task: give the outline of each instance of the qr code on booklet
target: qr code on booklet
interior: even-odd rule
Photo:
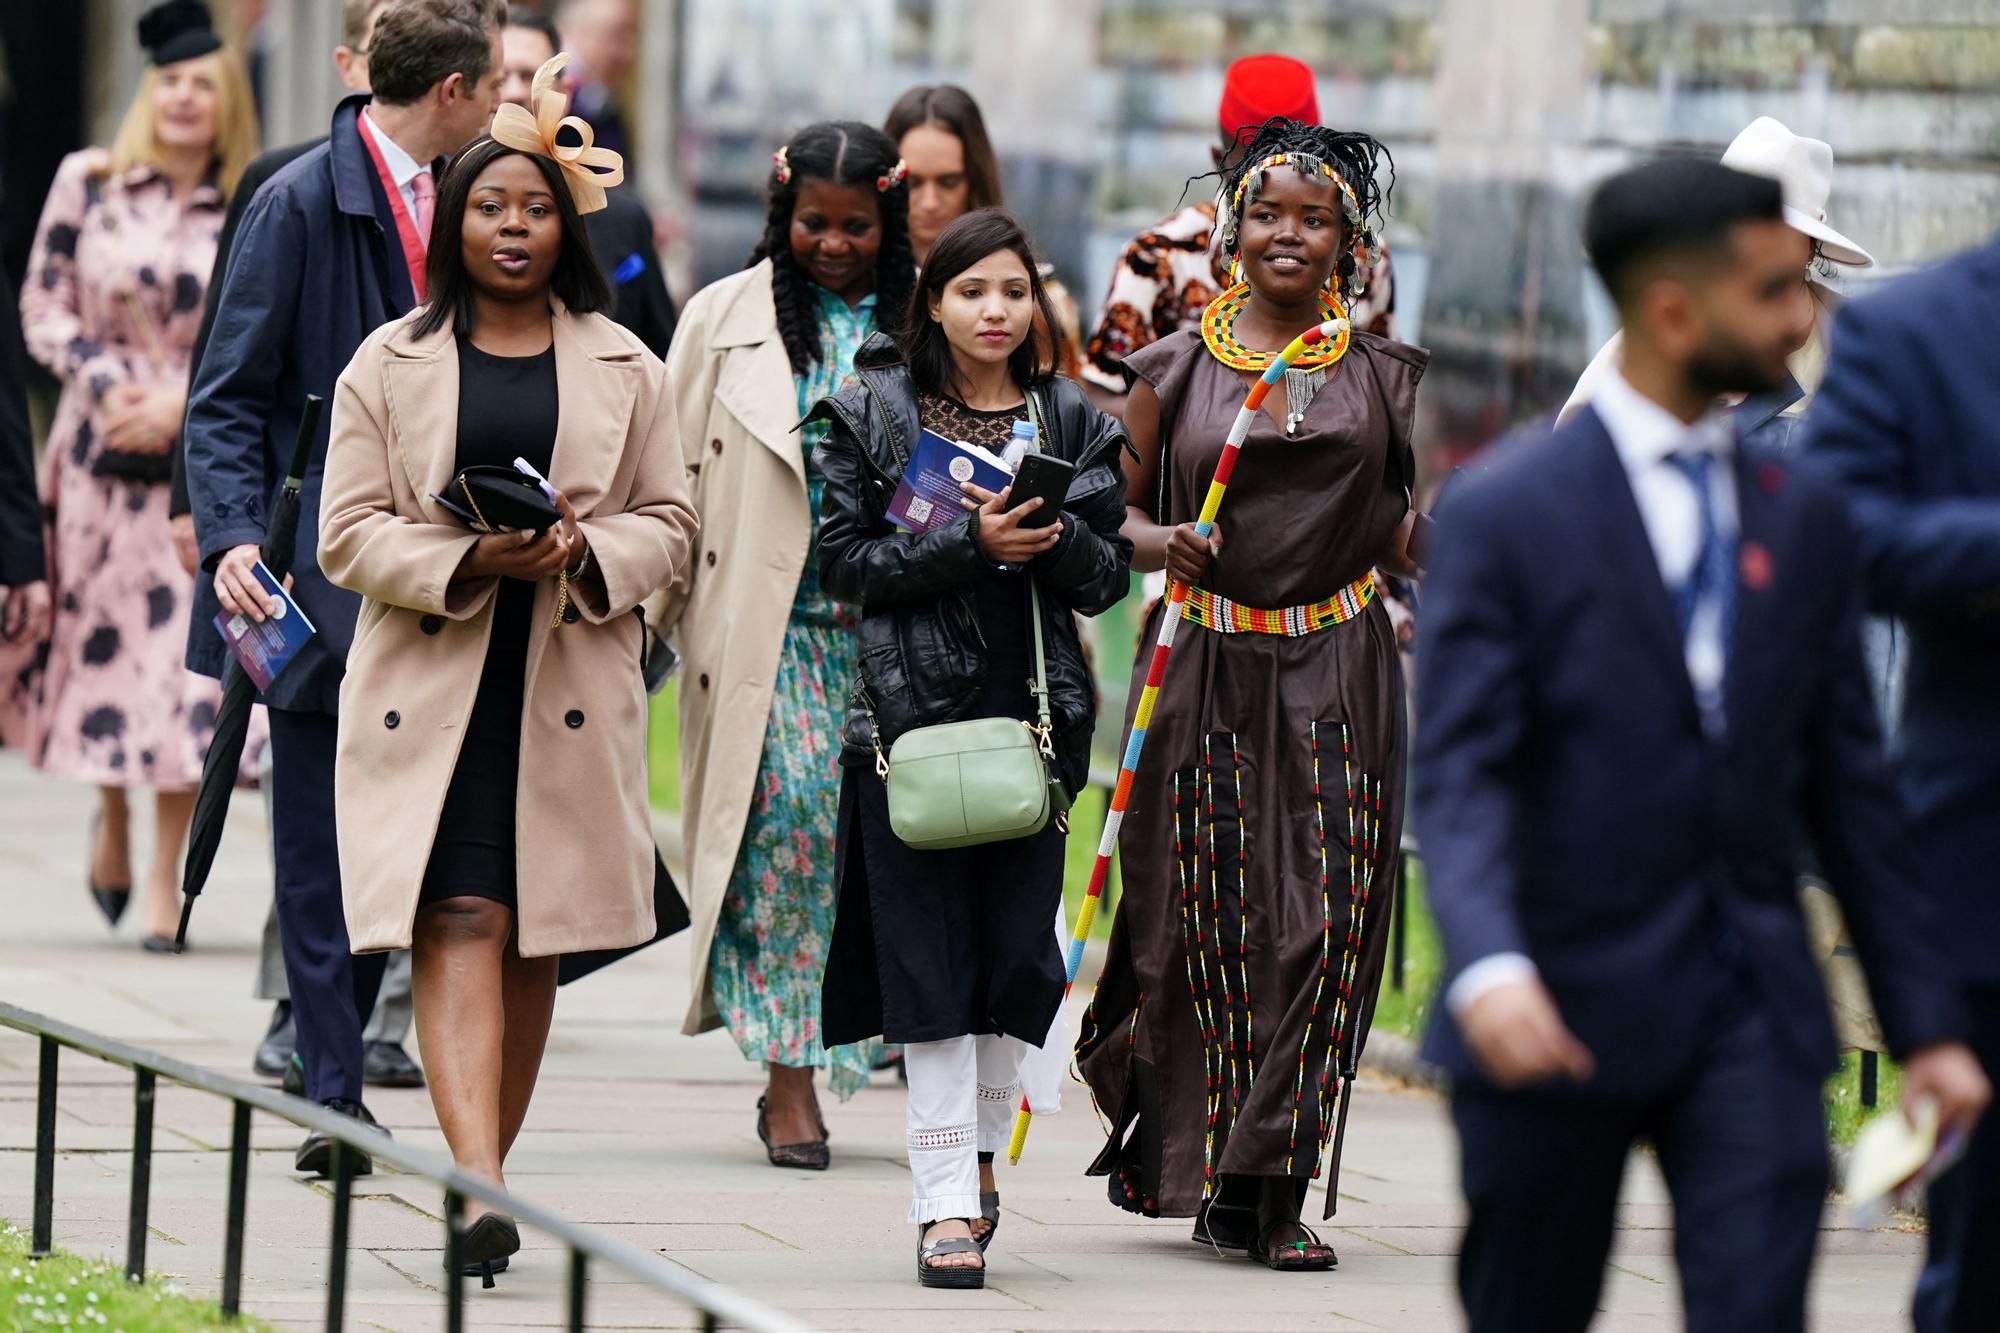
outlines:
[[[933,502],[921,497],[911,497],[906,510],[906,517],[911,524],[921,527],[929,522],[934,511]]]

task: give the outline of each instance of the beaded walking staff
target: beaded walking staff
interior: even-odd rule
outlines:
[[[1073,987],[1104,888],[1155,705],[1178,626],[1182,621],[1190,589],[1177,581],[1169,585],[1168,599],[1152,658],[1134,716],[1085,897],[1078,914],[1066,958],[1065,1000]],[[1294,363],[1321,344],[1346,341],[1350,329],[1346,320],[1335,317],[1305,331],[1272,359],[1271,364],[1251,387],[1229,431],[1196,525],[1196,532],[1205,538],[1212,530],[1243,443],[1268,394]],[[1018,1110],[1009,1149],[1009,1164],[1019,1163],[1032,1115],[1025,1096]]]

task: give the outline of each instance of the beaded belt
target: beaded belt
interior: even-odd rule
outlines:
[[[1375,584],[1372,570],[1332,596],[1314,604],[1271,610],[1244,606],[1199,588],[1189,589],[1184,615],[1186,621],[1220,633],[1249,632],[1298,637],[1356,618],[1375,598]]]

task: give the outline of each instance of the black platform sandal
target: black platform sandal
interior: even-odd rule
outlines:
[[[823,1171],[830,1167],[830,1154],[823,1117],[818,1120],[822,1137],[818,1140],[803,1143],[775,1145],[771,1142],[768,1130],[768,1097],[759,1097],[758,1104],[757,1135],[767,1150],[767,1158],[772,1165],[782,1168]]]
[[[1325,1272],[1337,1266],[1337,1256],[1331,1247],[1322,1242],[1311,1228],[1296,1219],[1277,1218],[1267,1223],[1258,1231],[1256,1243],[1248,1249],[1249,1257],[1277,1272]],[[1273,1233],[1283,1227],[1294,1227],[1308,1239],[1286,1242],[1273,1249],[1270,1244]]]
[[[980,1192],[981,1216],[974,1222],[983,1221],[988,1225],[983,1235],[975,1235],[974,1240],[982,1253],[987,1251],[997,1234],[1001,1219],[999,1203],[1000,1197],[998,1190]]]
[[[934,1222],[920,1226],[917,1273],[920,1285],[927,1288],[962,1289],[983,1289],[985,1274],[984,1260],[977,1266],[964,1265],[937,1266],[930,1261],[944,1255],[967,1253],[984,1253],[976,1241],[963,1237],[946,1238],[926,1243],[923,1238],[926,1231],[939,1223]]]

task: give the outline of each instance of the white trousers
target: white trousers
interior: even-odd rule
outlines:
[[[906,1108],[908,1154],[913,1178],[913,1201],[908,1220],[919,1225],[942,1219],[980,1217],[978,1153],[1005,1151],[1020,1097],[1020,1069],[1026,1046],[1019,1039],[1002,1035],[965,1035],[940,1041],[906,1044],[903,1049],[908,1081]]]

